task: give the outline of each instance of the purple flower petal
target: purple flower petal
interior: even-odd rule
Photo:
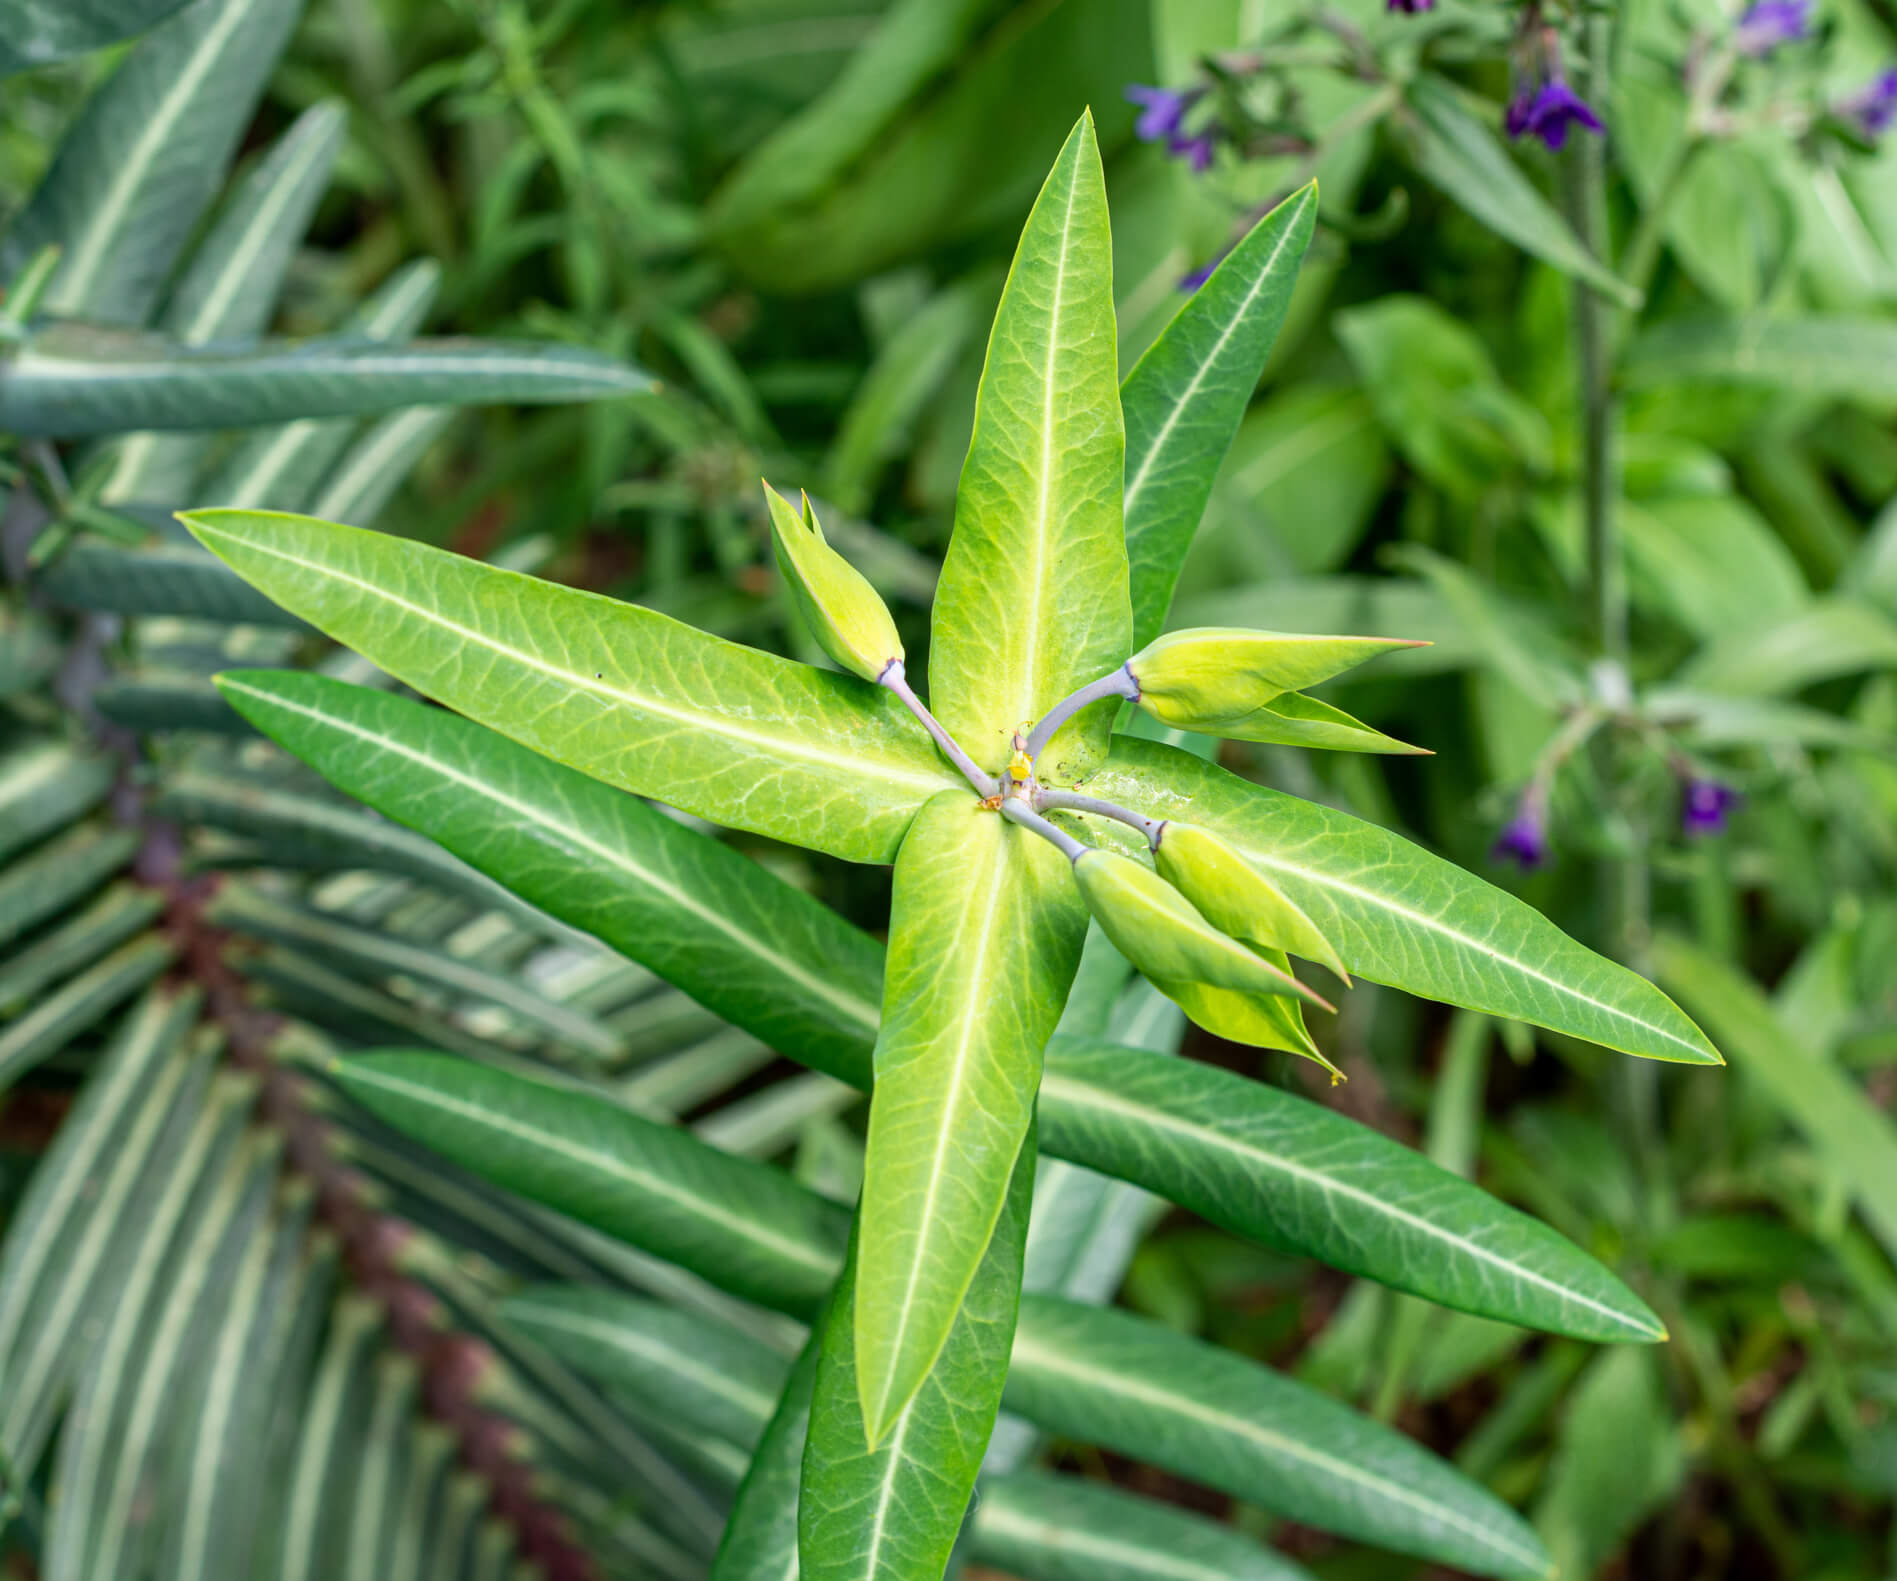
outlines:
[[[1435,0],[1385,0],[1388,12],[1413,15],[1433,10]]]
[[[1867,137],[1875,138],[1890,128],[1897,119],[1897,67],[1883,73],[1865,88],[1841,102],[1837,107],[1840,113],[1857,121]]]
[[[1757,0],[1740,20],[1734,34],[1734,42],[1740,53],[1755,58],[1767,56],[1782,45],[1802,40],[1810,31],[1811,0]]]
[[[1220,258],[1214,258],[1199,268],[1181,277],[1177,283],[1178,289],[1189,294],[1195,292],[1207,282],[1221,260]]]
[[[1202,173],[1211,166],[1214,150],[1214,134],[1208,130],[1194,136],[1174,135],[1168,140],[1168,148],[1172,154],[1185,157],[1194,173]]]
[[[1552,151],[1559,151],[1564,147],[1570,125],[1578,125],[1597,133],[1603,131],[1603,124],[1590,106],[1578,96],[1561,76],[1550,77],[1533,95],[1523,91],[1509,104],[1505,117],[1505,127],[1511,137],[1536,136]]]
[[[1689,837],[1700,837],[1723,833],[1733,812],[1743,799],[1738,791],[1720,781],[1694,776],[1683,782],[1681,816],[1683,832]]]
[[[1549,854],[1546,828],[1539,810],[1525,806],[1503,829],[1491,849],[1491,860],[1498,863],[1512,863],[1525,872],[1536,870],[1546,864]]]
[[[1174,90],[1137,84],[1128,84],[1124,91],[1126,99],[1143,107],[1143,112],[1136,121],[1135,133],[1140,140],[1150,142],[1174,139],[1180,135],[1184,116],[1203,93],[1203,89]]]

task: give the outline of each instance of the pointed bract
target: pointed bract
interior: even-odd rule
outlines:
[[[1226,842],[1202,827],[1169,819],[1162,827],[1153,853],[1159,874],[1176,887],[1215,927],[1261,951],[1281,950],[1324,965],[1349,984],[1349,974],[1334,946],[1309,917]]]
[[[809,630],[824,652],[844,669],[873,683],[905,653],[890,612],[872,585],[827,543],[806,496],[800,513],[766,483],[776,562]]]

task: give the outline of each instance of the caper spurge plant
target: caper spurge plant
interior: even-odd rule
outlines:
[[[1572,1244],[1372,1132],[1266,1085],[1079,1030],[1099,985],[1082,958],[1122,955],[1192,1018],[1230,1038],[1322,1058],[1289,958],[1654,1059],[1714,1065],[1713,1045],[1654,985],[1574,942],[1521,902],[1376,826],[1240,779],[1160,735],[1168,728],[1330,748],[1411,751],[1302,690],[1391,646],[1380,640],[1203,630],[1160,635],[1174,578],[1279,322],[1316,210],[1308,188],[1262,218],[1119,384],[1105,188],[1089,119],[1070,135],[1027,220],[995,319],[930,635],[926,706],[881,601],[826,541],[813,510],[768,497],[778,565],[835,673],[720,640],[649,610],[316,517],[234,508],[185,512],[190,531],[259,592],[453,713],[324,677],[245,669],[219,678],[231,706],[345,791],[434,840],[529,902],[609,943],[780,1052],[872,1093],[862,1185],[853,1219],[816,1192],[592,1093],[437,1054],[396,1051],[344,1061],[336,1079],[383,1119],[489,1179],[674,1263],[734,1295],[815,1325],[802,1363],[761,1368],[782,1392],[737,1435],[752,1456],[712,1574],[935,1578],[949,1561],[1001,1405],[1045,1430],[1147,1458],[1313,1525],[1489,1575],[1539,1577],[1549,1562],[1532,1530],[1495,1498],[1387,1429],[1237,1357],[1022,1283],[1039,1151],[1139,1185],[1226,1226],[1468,1312],[1598,1341],[1663,1338],[1645,1304]],[[623,793],[848,861],[894,864],[887,950],[782,880]],[[522,1298],[549,1328],[582,1329],[570,1292]]]

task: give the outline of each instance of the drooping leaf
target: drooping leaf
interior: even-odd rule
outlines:
[[[1769,616],[1726,631],[1705,646],[1677,675],[1679,684],[1715,694],[1750,697],[1782,697],[1831,677],[1897,667],[1897,620],[1872,605],[1840,598],[1817,600],[1805,609],[1786,616]]]
[[[1158,1463],[1309,1525],[1485,1575],[1546,1581],[1549,1558],[1530,1527],[1491,1494],[1415,1444],[1323,1395],[1226,1351],[1185,1339],[1149,1320],[1030,1293],[1024,1299],[1006,1397],[1007,1405],[1055,1432]]]
[[[556,908],[564,920],[628,952],[726,1019],[798,1058],[828,1048],[818,1067],[867,1087],[882,994],[881,954],[875,943],[816,900],[775,879],[747,858],[600,783],[542,758],[467,720],[371,689],[292,672],[236,671],[219,677],[220,690],[243,715],[355,797],[498,877],[528,902]]]
[[[1133,646],[1141,648],[1160,634],[1177,580],[1224,456],[1232,443],[1286,314],[1301,261],[1314,231],[1318,197],[1314,184],[1299,190],[1262,217],[1185,304],[1128,375],[1120,391],[1126,431],[1124,514],[1133,614]]]
[[[211,511],[186,518],[205,544],[277,601],[411,685],[533,747],[597,777],[721,822],[864,861],[889,860],[918,807],[933,793],[958,780],[899,702],[882,688],[715,639],[649,610],[492,568],[421,544],[303,518],[268,513]]]
[[[45,313],[101,324],[144,324],[171,270],[224,176],[224,171],[301,9],[296,0],[194,0],[138,44],[121,67],[89,101],[0,251],[0,268],[9,273],[48,244],[62,248],[57,274],[41,303]],[[24,432],[61,432],[23,428],[10,416],[0,426]]]
[[[1109,231],[1104,182],[1090,116],[1083,115],[1057,159],[1022,233],[989,342],[970,447],[957,493],[956,520],[933,607],[930,673],[932,705],[949,732],[982,767],[994,772],[1007,760],[1010,740],[1069,692],[1116,667],[1131,649],[1124,523],[1120,506],[1125,451],[1118,395]],[[1079,771],[1104,753],[1112,710],[1095,708],[1063,731],[1052,751]]]
[[[996,1230],[1033,1114],[1043,1049],[1058,1020],[1087,926],[1064,856],[961,791],[938,794],[917,816],[896,862],[889,965],[878,1041],[853,1283],[854,1361],[871,1446],[876,1446],[934,1365]]]
[[[509,1297],[501,1309],[507,1322],[560,1356],[589,1378],[632,1395],[690,1430],[713,1433],[748,1451],[756,1446],[788,1378],[783,1358],[744,1334],[697,1313],[607,1289],[576,1286],[538,1286]]]
[[[418,341],[392,347],[365,339],[330,338],[236,346],[188,346],[156,336],[71,322],[40,325],[7,361],[0,387],[0,426],[22,434],[71,438],[131,429],[192,430],[253,426],[303,419],[372,415],[414,405],[585,401],[636,393],[649,386],[643,373],[589,349],[554,343]]]
[[[1719,1055],[1701,1032],[1652,984],[1574,941],[1524,903],[1392,834],[1330,808],[1267,790],[1166,746],[1120,736],[1110,763],[1089,780],[1088,791],[1158,817],[1179,816],[1214,829],[1258,867],[1334,941],[1351,972],[1426,997],[1541,1025],[1640,1056],[1696,1064],[1719,1064]]]
[[[785,1194],[774,1171],[746,1160],[720,1154],[683,1132],[581,1094],[524,1080],[469,1061],[422,1053],[385,1053],[343,1060],[332,1073],[341,1087],[379,1117],[474,1169],[487,1178],[668,1258],[751,1300],[792,1311],[810,1311],[824,1299],[836,1275],[845,1215],[825,1199]]]
[[[1204,1064],[1145,1058],[1121,1046],[1062,1037],[1053,1044],[1043,1086],[1043,1131],[1047,1147],[1128,1176],[1217,1224],[1456,1308],[1544,1330],[1611,1342],[1650,1341],[1665,1337],[1657,1318],[1613,1274],[1553,1230],[1507,1207],[1413,1151],[1320,1105]]]
[[[996,1417],[1012,1346],[1037,1152],[1031,1130],[1016,1158],[1002,1213],[940,1352],[913,1395],[887,1422],[874,1444],[864,1438],[866,1388],[858,1366],[860,1325],[851,1312],[867,1195],[826,1325],[813,1393],[799,1506],[799,1550],[802,1574],[810,1581],[939,1581],[956,1540]]]
[[[1515,164],[1492,131],[1471,113],[1457,89],[1442,77],[1423,71],[1409,81],[1405,98],[1416,119],[1413,158],[1422,175],[1498,234],[1624,306],[1638,306],[1640,294],[1593,257],[1575,233]]]

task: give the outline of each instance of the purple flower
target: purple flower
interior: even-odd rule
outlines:
[[[1204,92],[1204,88],[1194,88],[1181,91],[1130,83],[1123,92],[1128,100],[1143,107],[1135,127],[1136,136],[1142,141],[1153,142],[1164,140],[1172,141],[1180,136],[1185,114]]]
[[[1205,284],[1221,260],[1215,257],[1202,266],[1181,277],[1177,283],[1178,289],[1189,294],[1195,292]]]
[[[1811,0],[1756,0],[1739,21],[1734,36],[1735,45],[1741,54],[1756,58],[1767,56],[1782,45],[1803,40],[1809,34]]]
[[[1491,860],[1498,863],[1512,862],[1525,872],[1536,870],[1548,861],[1548,837],[1543,810],[1534,799],[1526,798],[1515,816],[1503,829],[1491,849]]]
[[[1689,837],[1709,836],[1724,832],[1731,814],[1743,799],[1738,791],[1722,782],[1694,775],[1685,779],[1682,790],[1681,817],[1683,833]]]
[[[1598,134],[1604,127],[1593,110],[1578,96],[1560,75],[1550,76],[1534,93],[1523,89],[1507,107],[1504,124],[1509,136],[1517,138],[1527,135],[1539,137],[1550,151],[1559,151],[1565,145],[1569,124],[1577,124]]]
[[[1168,148],[1172,154],[1185,157],[1194,173],[1203,173],[1212,163],[1214,148],[1214,136],[1210,130],[1194,136],[1175,134],[1168,141]]]
[[[1389,12],[1414,15],[1432,10],[1436,0],[1386,0],[1386,7]]]
[[[1875,138],[1891,127],[1897,120],[1897,67],[1883,73],[1864,89],[1840,102],[1837,107],[1840,113],[1856,121],[1867,137]]]

